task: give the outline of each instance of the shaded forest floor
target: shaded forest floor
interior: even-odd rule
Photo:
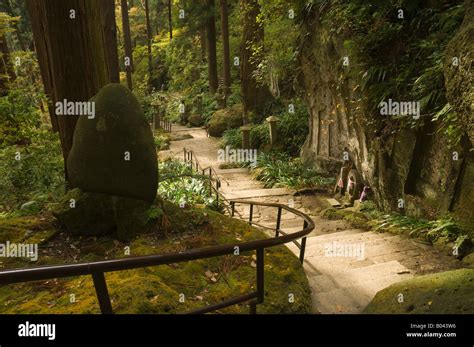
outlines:
[[[0,229],[9,231],[9,242],[40,242],[39,260],[35,265],[69,264],[126,257],[125,247],[130,247],[130,256],[159,254],[214,245],[242,242],[265,238],[263,233],[245,223],[206,209],[183,209],[165,202],[166,228],[159,224],[127,245],[108,237],[76,237],[60,231],[51,222],[52,216],[32,216],[1,222]],[[232,255],[182,263],[115,272],[105,273],[114,313],[174,313],[183,312],[253,291],[255,284],[256,263],[254,253],[244,253],[237,257]],[[91,276],[82,276],[73,278],[47,280],[0,287],[0,313],[100,313]],[[258,307],[259,313],[310,313],[310,293],[307,280],[297,258],[283,245],[266,251],[265,285],[267,289],[265,303]],[[0,263],[2,269],[31,266],[31,262],[16,258],[7,258]],[[222,313],[248,313],[248,305],[238,305],[218,311]],[[293,293],[296,301],[289,303],[287,293]],[[180,301],[180,294],[184,294],[184,302]]]

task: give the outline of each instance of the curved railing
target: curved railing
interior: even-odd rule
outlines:
[[[264,249],[302,239],[301,246],[300,261],[303,261],[306,237],[314,228],[314,223],[308,215],[282,204],[247,201],[231,201],[232,207],[235,211],[235,204],[250,204],[249,224],[256,224],[252,222],[253,212],[253,206],[257,205],[278,208],[277,222],[275,228],[275,237],[266,239],[194,249],[174,253],[143,256],[76,264],[46,266],[0,271],[0,285],[5,285],[24,282],[87,275],[92,276],[101,312],[105,314],[113,313],[104,273],[109,272],[169,264],[227,255],[234,255],[249,251],[256,251],[256,290],[252,292],[192,311],[186,313],[206,313],[234,305],[246,302],[250,303],[250,313],[256,313],[257,305],[264,302]],[[302,218],[303,225],[300,231],[289,234],[282,232],[279,224],[282,209]]]

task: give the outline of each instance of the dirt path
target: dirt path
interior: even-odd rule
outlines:
[[[171,142],[170,150],[160,152],[160,158],[181,155],[184,147],[193,150],[202,166],[212,165],[223,181],[222,192],[227,199],[245,199],[268,202],[276,202],[289,205],[309,214],[317,226],[307,239],[304,267],[312,292],[313,312],[328,313],[360,313],[372,299],[378,291],[394,283],[424,274],[458,268],[460,263],[454,259],[435,250],[430,246],[402,236],[385,233],[376,233],[352,228],[342,221],[330,221],[321,219],[311,207],[317,205],[322,197],[304,196],[294,196],[292,191],[284,188],[264,189],[262,183],[252,179],[247,169],[239,169],[219,170],[217,159],[219,140],[207,137],[206,130],[198,128],[189,128],[173,125],[173,137],[189,134],[192,138]],[[254,221],[270,227],[275,227],[276,210],[256,206],[254,210]],[[288,232],[300,230],[303,222],[292,215],[283,213],[281,229]],[[248,208],[237,205],[236,209],[244,218],[248,216]],[[300,251],[292,244],[288,244],[288,248],[298,255]],[[329,250],[335,250],[332,257]]]

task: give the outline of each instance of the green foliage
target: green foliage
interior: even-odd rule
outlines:
[[[9,212],[19,208],[22,204],[31,201],[36,201],[38,206],[42,207],[45,203],[54,201],[60,197],[64,191],[64,171],[62,154],[58,136],[45,129],[38,131],[31,136],[31,143],[25,146],[11,146],[0,149],[0,188],[0,209]],[[21,155],[17,161],[17,154]]]
[[[14,89],[16,90],[11,90],[7,96],[0,98],[0,147],[4,147],[17,144],[28,142],[34,134],[35,127],[39,125],[40,115],[39,111],[32,102],[30,95],[21,91],[22,90]]]
[[[166,133],[155,130],[154,135],[154,142],[156,147],[158,151],[162,150],[166,150],[169,149],[170,138]]]
[[[463,135],[465,130],[463,125],[458,120],[457,114],[453,110],[451,105],[448,102],[441,110],[436,113],[432,119],[432,121],[441,123],[437,131],[442,132],[447,136],[449,143],[451,147],[458,145]]]
[[[397,229],[403,232],[407,232],[410,236],[417,237],[421,237],[433,242],[440,238],[444,238],[459,243],[468,236],[465,233],[456,223],[451,217],[440,218],[435,220],[427,220],[394,213],[380,216],[375,223],[376,226],[374,231],[383,230]]]
[[[304,188],[326,188],[334,184],[334,179],[325,173],[317,171],[306,165],[298,158],[293,159],[286,154],[278,153],[273,153],[269,154],[260,154],[258,157],[257,168],[254,172],[256,179],[261,180],[266,188],[279,187],[285,187],[297,189]]]
[[[279,120],[278,124],[279,140],[281,144],[280,149],[285,153],[291,156],[297,156],[299,153],[309,131],[308,120],[309,116],[306,107],[300,98],[291,101],[295,108],[295,113],[290,113],[283,105],[279,104],[274,106],[275,113]],[[263,121],[264,122],[253,126],[250,133],[251,141],[252,148],[260,149],[270,143],[269,126],[267,122]],[[224,132],[221,142],[221,147],[231,146],[233,148],[241,148],[242,141],[242,137],[240,129],[231,129]]]
[[[361,87],[368,97],[369,107],[373,112],[378,112],[378,106],[381,101],[391,98],[398,100],[416,100],[421,102],[421,118],[416,120],[411,117],[386,118],[385,122],[397,121],[400,126],[419,127],[432,120],[433,116],[445,133],[451,137],[453,143],[457,143],[459,138],[456,128],[458,120],[447,112],[439,113],[446,105],[443,69],[443,55],[444,49],[462,21],[464,13],[463,6],[454,0],[427,5],[421,1],[378,1],[374,3],[336,0],[331,2],[324,14],[323,21],[331,30],[331,35],[347,37],[344,45],[351,60],[351,68],[348,72],[352,77],[362,80]],[[403,19],[398,18],[398,9],[403,9]]]
[[[184,203],[190,205],[202,204],[211,209],[222,211],[223,206],[220,204],[218,209],[215,192],[209,189],[209,182],[206,176],[201,175],[197,172],[189,165],[178,160],[173,160],[169,159],[159,164],[160,179],[158,189],[158,194],[164,199],[177,204]]]
[[[242,144],[242,134],[240,128],[235,128],[237,129],[230,129],[225,131],[222,137],[220,143],[220,147],[222,148],[226,148],[224,147],[229,146],[234,149],[241,148]]]
[[[46,106],[46,98],[43,91],[43,87],[39,78],[39,69],[34,52],[20,52],[22,51],[11,54],[10,58],[20,62],[20,65],[15,67],[16,79],[10,83],[8,94],[0,98],[0,148],[11,145],[28,143],[39,125],[47,121],[39,108],[40,105]]]
[[[286,94],[293,92],[293,86],[297,79],[297,69],[299,49],[298,45],[300,32],[300,16],[302,12],[302,3],[299,1],[277,0],[269,1],[259,0],[260,14],[257,19],[264,27],[265,32],[263,46],[253,47],[253,56],[258,57],[259,63],[255,76],[260,83],[268,85],[274,94],[278,96],[283,92]],[[294,15],[294,18],[290,18],[290,13]],[[280,87],[287,89],[280,91]]]

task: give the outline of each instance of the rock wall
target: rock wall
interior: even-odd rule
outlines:
[[[301,56],[302,82],[305,92],[305,98],[310,115],[310,131],[302,150],[302,158],[316,167],[337,172],[343,163],[343,155],[346,150],[351,160],[360,174],[364,183],[371,187],[377,204],[384,210],[398,210],[398,200],[403,199],[405,203],[404,212],[420,217],[435,217],[450,211],[459,218],[466,228],[474,228],[473,208],[474,198],[474,164],[472,146],[474,142],[472,129],[474,100],[471,65],[473,61],[473,0],[465,2],[466,9],[464,21],[445,51],[446,97],[459,117],[463,119],[467,131],[459,146],[449,149],[447,140],[443,132],[436,132],[437,124],[426,121],[424,127],[414,130],[408,128],[398,131],[382,123],[381,116],[369,110],[367,94],[361,90],[362,74],[349,73],[346,69],[351,69],[350,60],[348,68],[343,65],[344,57],[349,56],[342,38],[331,33],[331,28],[316,15],[305,20],[308,33],[305,37]],[[454,55],[461,59],[458,68],[453,69],[449,63]],[[453,160],[453,151],[459,152],[459,160]]]

